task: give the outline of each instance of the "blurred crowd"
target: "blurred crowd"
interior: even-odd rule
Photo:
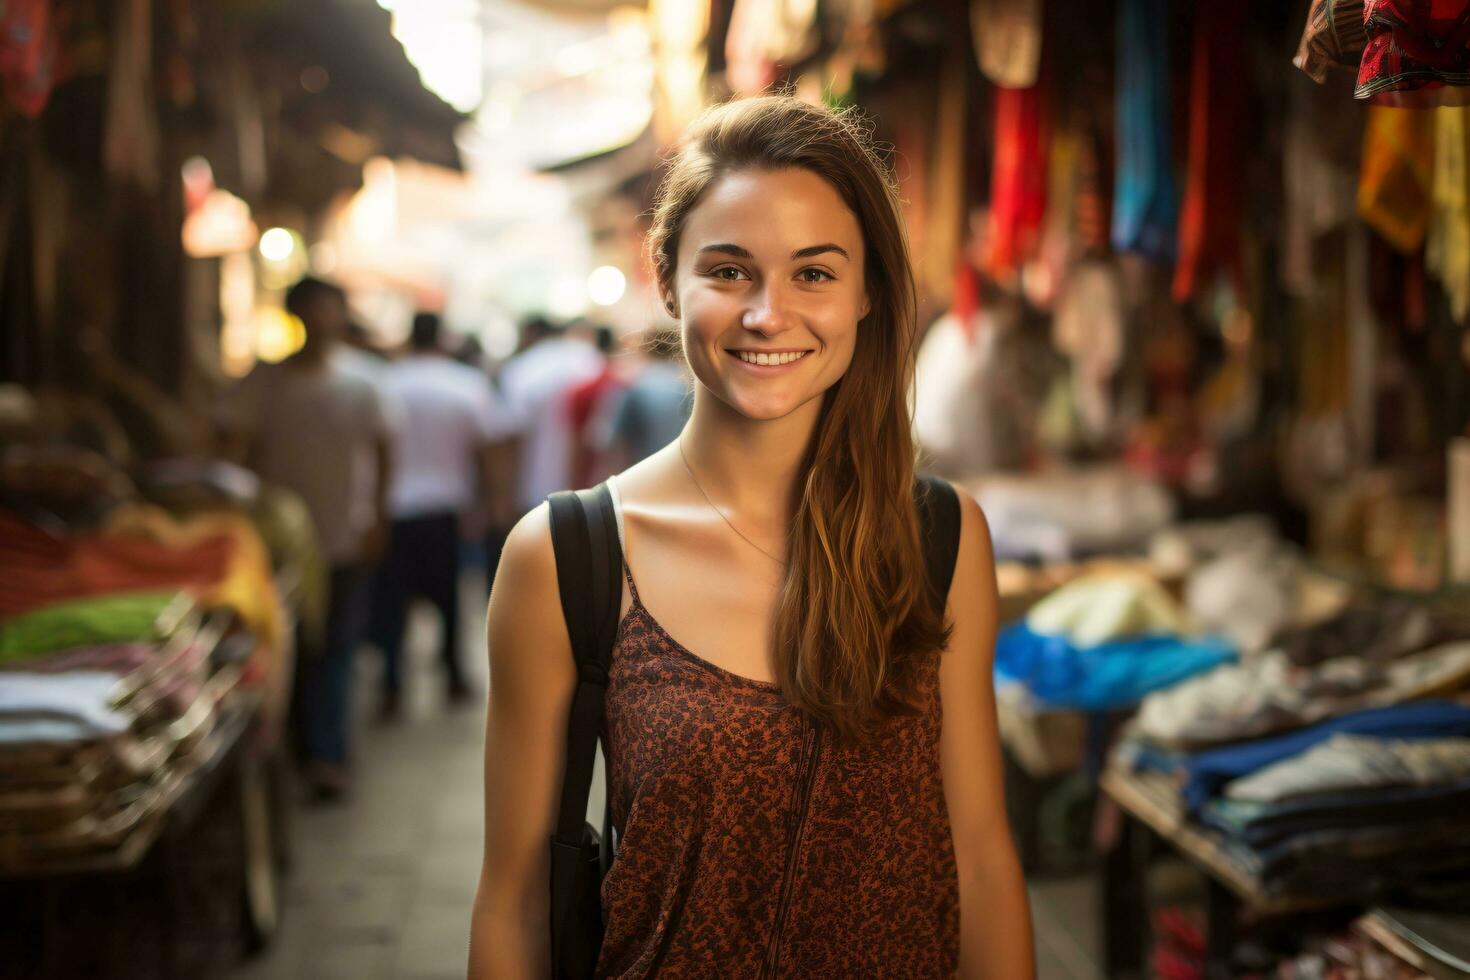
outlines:
[[[447,704],[477,702],[461,648],[460,573],[478,565],[491,583],[504,537],[517,520],[554,491],[590,486],[674,440],[688,416],[693,394],[678,356],[678,335],[653,331],[629,338],[582,319],[562,324],[537,316],[522,323],[516,352],[492,370],[474,339],[449,336],[436,313],[418,312],[403,350],[381,350],[353,320],[346,293],[333,283],[306,277],[287,292],[286,308],[305,325],[305,346],[279,364],[260,364],[219,399],[214,420],[224,454],[268,483],[298,494],[312,516],[325,569],[326,615],[319,648],[302,657],[294,708],[305,774],[314,797],[335,799],[349,790],[349,716],[355,656],[365,642],[376,648],[384,661],[377,717],[391,723],[403,711],[403,645],[409,605],[424,599],[440,617],[439,643]]]

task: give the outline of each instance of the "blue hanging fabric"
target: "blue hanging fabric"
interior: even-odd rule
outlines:
[[[1168,32],[1168,0],[1121,0],[1118,12],[1116,95],[1116,179],[1112,234],[1113,247],[1120,252],[1136,252],[1157,260],[1172,260],[1175,255],[1178,199],[1172,153]]]

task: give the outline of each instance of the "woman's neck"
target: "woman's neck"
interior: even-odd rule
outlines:
[[[729,514],[740,516],[751,529],[772,537],[780,536],[789,525],[794,498],[793,491],[823,403],[819,397],[781,419],[751,420],[704,390],[697,391],[692,415],[681,436],[683,450],[691,469],[705,492]]]

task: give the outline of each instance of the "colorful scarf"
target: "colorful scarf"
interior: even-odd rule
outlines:
[[[1333,68],[1357,71],[1367,39],[1364,23],[1364,0],[1313,0],[1293,64],[1320,84],[1324,82]]]
[[[1364,21],[1367,38],[1359,68],[1356,97],[1379,104],[1420,107],[1466,104],[1470,94],[1462,88],[1470,85],[1470,6],[1462,0],[1365,0]]]

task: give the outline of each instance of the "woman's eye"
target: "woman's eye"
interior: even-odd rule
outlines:
[[[729,282],[737,281],[741,275],[741,269],[731,266],[725,266],[711,271],[710,275],[718,279]]]
[[[824,270],[815,267],[801,270],[799,276],[803,282],[812,283],[816,283],[835,279],[836,278]]]

